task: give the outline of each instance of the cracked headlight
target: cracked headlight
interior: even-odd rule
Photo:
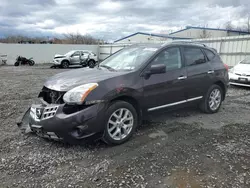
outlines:
[[[83,104],[84,101],[90,92],[95,89],[99,85],[96,83],[88,83],[74,88],[65,93],[63,97],[64,102],[68,104]]]

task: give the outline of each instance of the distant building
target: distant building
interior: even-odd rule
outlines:
[[[250,33],[248,32],[236,30],[218,29],[214,28],[196,27],[188,26],[186,28],[175,32],[170,33],[169,35],[173,37],[193,38],[197,39],[198,38],[212,38],[221,37],[234,36],[245,35],[249,35]]]
[[[156,34],[150,33],[138,32],[133,34],[132,34],[128,36],[122,38],[115,41],[113,42],[116,43],[148,43],[159,42],[164,41],[162,42],[175,40],[177,39],[182,40],[186,39],[190,39],[191,38],[187,38],[171,36],[164,34]]]
[[[225,37],[229,36],[250,35],[250,33],[245,31],[234,30],[220,29],[213,28],[197,27],[187,26],[186,28],[178,31],[173,32],[169,34],[158,34],[139,32],[135,33],[114,41],[114,43],[142,43],[161,42],[176,40],[186,40],[190,39],[207,38]]]

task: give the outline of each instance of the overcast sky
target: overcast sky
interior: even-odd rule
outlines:
[[[160,33],[178,30],[188,25],[197,26],[222,27],[225,22],[231,20],[234,25],[241,25],[246,24],[248,15],[250,12],[250,5],[249,0],[158,0],[0,0],[0,36],[4,36],[16,34],[35,36],[41,35],[46,36],[55,36],[58,34],[73,32],[78,32],[82,34],[90,34],[101,39],[110,40],[114,40],[132,33],[140,31],[143,32]]]

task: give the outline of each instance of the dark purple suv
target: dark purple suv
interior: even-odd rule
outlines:
[[[100,138],[109,144],[119,144],[123,143],[129,139],[135,131],[137,126],[151,113],[163,109],[172,109],[189,104],[198,104],[203,112],[208,113],[215,113],[219,110],[222,103],[225,98],[229,81],[228,76],[228,67],[223,63],[215,50],[202,44],[187,42],[176,41],[167,43],[163,45],[159,44],[150,44],[132,45],[114,54],[103,61],[99,65],[92,69],[88,68],[83,68],[69,71],[58,74],[47,80],[39,95],[41,104],[32,105],[23,118],[22,122],[18,124],[23,130],[34,132],[43,137],[58,140],[63,140],[70,143],[82,143],[86,138],[95,137]]]

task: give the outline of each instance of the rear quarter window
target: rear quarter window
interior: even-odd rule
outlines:
[[[205,49],[204,50],[204,51],[208,59],[210,60],[214,59],[215,55],[215,53],[209,50]]]
[[[203,53],[200,48],[186,47],[184,49],[184,54],[186,65],[187,66],[191,66],[200,64],[205,63],[206,63],[205,55]]]

